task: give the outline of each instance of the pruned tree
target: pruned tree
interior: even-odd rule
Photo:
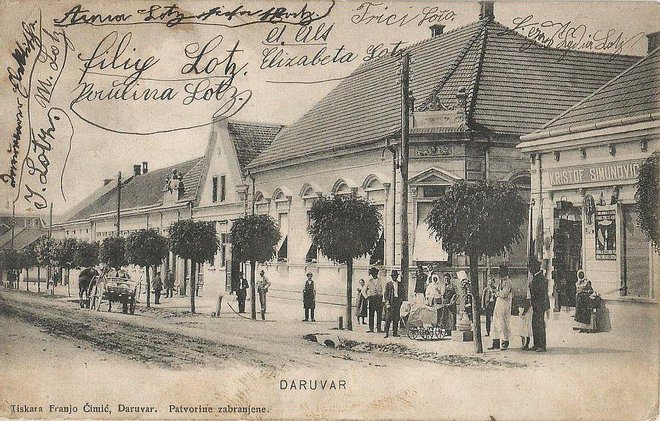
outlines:
[[[150,276],[150,269],[153,268],[155,273],[155,266],[159,265],[167,255],[168,251],[168,240],[153,229],[149,229],[136,232],[129,235],[126,241],[126,256],[128,263],[136,265],[144,268],[146,275],[146,282],[147,298],[146,303],[148,309],[150,306],[150,291],[151,287]]]
[[[191,271],[190,288],[191,293],[190,295],[191,313],[195,313],[196,273],[197,270],[196,265],[200,265],[207,261],[212,262],[219,247],[219,241],[217,236],[214,222],[210,222],[187,220],[181,220],[172,224],[169,229],[169,240],[170,248],[174,254],[184,259],[190,259],[193,266]]]
[[[53,240],[49,240],[46,236],[42,236],[35,244],[34,242],[37,261],[38,290],[40,293],[40,284],[41,280],[40,275],[41,275],[40,271],[41,267],[49,265],[51,259],[52,251]],[[48,282],[51,282],[48,278],[46,287],[48,288]]]
[[[656,151],[644,161],[640,167],[637,184],[635,197],[637,204],[637,208],[639,212],[638,225],[650,240],[657,251],[660,251],[660,151]]]
[[[98,242],[94,242],[78,241],[76,251],[74,258],[74,266],[77,268],[86,268],[94,266],[99,263],[99,247],[100,247]]]
[[[21,267],[21,255],[17,250],[13,249],[4,249],[0,251],[0,270],[4,270],[6,274],[5,275],[9,282],[11,288],[17,288],[18,282],[18,276],[17,272]]]
[[[381,220],[382,218],[376,206],[369,203],[366,199],[352,195],[337,195],[329,197],[321,197],[313,204],[310,213],[311,222],[308,231],[324,255],[333,261],[342,264],[346,264],[347,287],[346,292],[346,324],[348,330],[352,330],[352,276],[354,259],[367,255],[373,251],[380,236],[382,225]]]
[[[70,269],[74,266],[74,262],[77,246],[77,240],[73,238],[67,238],[56,241],[53,245],[52,259],[60,269],[61,279],[62,283],[66,279],[67,285],[69,284],[68,278],[69,280]],[[64,270],[66,270],[66,277],[64,275]]]
[[[26,281],[26,288],[29,292],[29,273],[30,269],[34,267],[37,263],[37,256],[35,248],[35,244],[34,243],[25,247],[21,252],[20,265],[22,269],[25,269]]]
[[[469,260],[471,293],[474,298],[472,306],[475,348],[478,353],[483,352],[481,336],[480,307],[478,276],[478,263],[481,256],[491,257],[509,251],[512,245],[521,241],[523,237],[520,229],[528,209],[513,184],[506,182],[483,181],[475,182],[459,181],[448,188],[445,192],[435,203],[426,221],[438,240],[442,239],[442,247],[450,254],[466,254]]]
[[[126,247],[125,246],[126,240],[122,237],[107,237],[102,242],[99,251],[99,261],[113,268],[118,269],[126,265],[125,252]]]
[[[273,218],[267,215],[250,215],[237,219],[233,224],[230,232],[233,254],[241,262],[250,262],[251,272],[250,278],[251,298],[251,315],[252,319],[256,319],[256,295],[255,280],[256,264],[266,262],[271,260],[275,257],[276,253],[275,247],[280,239],[281,235]]]

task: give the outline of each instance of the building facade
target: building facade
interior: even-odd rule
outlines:
[[[556,289],[560,292],[561,305],[574,305],[576,270],[583,269],[594,288],[615,309],[621,306],[637,307],[641,312],[629,312],[616,318],[620,322],[633,324],[648,318],[649,304],[654,314],[660,277],[660,257],[639,227],[635,196],[640,164],[654,152],[660,150],[660,117],[656,96],[659,88],[660,50],[656,47],[646,56],[534,133],[524,136],[519,148],[531,158],[534,232],[536,254],[545,264]],[[650,38],[650,48],[659,45]]]
[[[502,180],[516,183],[526,201],[529,197],[530,178],[528,158],[516,148],[520,135],[531,132],[632,64],[639,58],[550,49],[534,44],[523,50],[530,41],[495,21],[492,4],[484,3],[478,22],[447,32],[439,25],[432,27],[432,37],[406,49],[411,57],[410,87],[413,94],[410,135],[408,228],[411,266],[432,264],[439,271],[455,272],[468,266],[464,256],[448,256],[429,232],[425,219],[432,207],[434,199],[457,180]],[[367,268],[374,263],[387,271],[401,266],[401,177],[399,173],[401,112],[400,57],[384,57],[359,67],[298,121],[284,128],[271,145],[248,166],[256,180],[256,212],[270,214],[278,223],[285,242],[278,246],[278,260],[264,266],[276,293],[298,298],[307,272],[314,274],[320,299],[340,303],[345,295],[345,268],[328,261],[316,249],[307,233],[309,209],[319,195],[355,193],[368,198],[380,209],[383,223],[382,240],[372,255],[358,260],[354,266],[354,279],[367,278]],[[482,261],[482,280],[502,262],[509,264],[520,294],[524,294],[527,277],[527,249],[525,240],[506,255]],[[407,290],[414,291],[414,269]],[[529,231],[526,222],[520,229],[524,234]]]

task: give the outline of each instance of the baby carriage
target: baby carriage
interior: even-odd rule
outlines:
[[[437,339],[441,339],[446,336],[444,331],[438,323],[438,310],[436,307],[428,306],[417,302],[416,305],[412,306],[409,313],[407,323],[407,334],[410,339],[416,339],[420,338],[426,340]]]

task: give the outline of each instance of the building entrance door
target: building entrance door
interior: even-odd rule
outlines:
[[[575,307],[575,301],[577,274],[578,269],[582,268],[582,225],[580,208],[572,208],[565,211],[558,211],[554,223],[553,276],[555,284],[555,291],[557,302],[559,306],[566,307]]]

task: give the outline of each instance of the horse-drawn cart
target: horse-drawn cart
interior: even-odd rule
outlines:
[[[92,282],[91,286],[92,290],[90,294],[90,307],[100,311],[102,303],[108,302],[108,311],[111,311],[112,303],[117,302],[122,304],[123,313],[127,313],[134,314],[138,283],[126,277],[101,276],[94,278],[96,282]]]

